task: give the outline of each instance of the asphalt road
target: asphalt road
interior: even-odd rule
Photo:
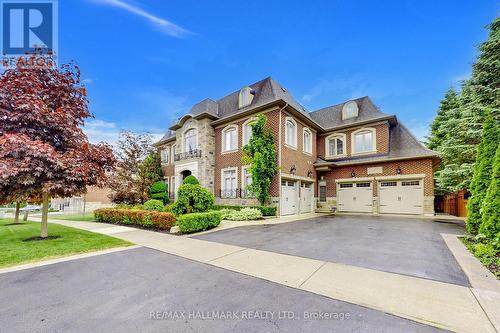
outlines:
[[[449,222],[439,222],[414,218],[346,216],[335,216],[333,217],[322,217],[283,224],[247,226],[201,235],[194,238],[286,254],[357,266],[435,280],[469,287],[469,282],[442,238],[440,233],[462,234],[464,229],[463,225]]]
[[[377,311],[306,292],[145,248],[130,250],[49,265],[0,275],[0,331],[7,332],[226,332],[438,332],[438,329]],[[305,314],[317,317],[321,315],[323,319],[305,319]]]

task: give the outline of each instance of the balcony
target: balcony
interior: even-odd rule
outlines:
[[[202,152],[201,149],[196,149],[187,152],[176,154],[174,156],[174,161],[178,161],[190,159],[194,158],[198,158],[202,156]]]

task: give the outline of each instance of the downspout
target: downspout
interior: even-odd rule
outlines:
[[[279,182],[278,186],[279,190],[279,210],[278,215],[281,216],[281,196],[282,198],[281,191],[281,185],[282,179],[281,174],[282,154],[282,124],[282,111],[290,104],[286,103],[284,107],[282,107],[279,111],[279,146],[278,144],[279,150],[278,156],[279,174]]]

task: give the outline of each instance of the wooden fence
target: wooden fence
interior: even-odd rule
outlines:
[[[447,194],[435,197],[435,213],[443,213],[455,216],[462,217],[467,217],[467,205],[468,197],[470,196],[469,192],[463,190],[456,192]]]

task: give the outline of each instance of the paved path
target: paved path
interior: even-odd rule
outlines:
[[[142,247],[135,249],[81,259],[0,275],[0,309],[1,331],[8,332],[201,332],[386,332],[403,333],[410,332],[437,333],[439,329],[361,306],[324,297],[256,278]],[[307,319],[304,315],[314,315],[329,313],[333,317],[329,319]],[[231,317],[218,319],[209,313],[231,313]],[[167,316],[174,312],[178,314],[177,320]],[[205,317],[216,319],[202,319],[200,313]]]
[[[111,231],[114,236],[153,249],[273,282],[301,290],[308,291],[335,299],[361,305],[429,325],[458,332],[496,332],[470,288],[462,286],[342,264],[287,255],[224,244],[131,228],[115,227],[91,222],[52,221],[67,226],[74,226],[96,232],[105,231],[108,235]],[[111,228],[120,228],[113,232]]]

